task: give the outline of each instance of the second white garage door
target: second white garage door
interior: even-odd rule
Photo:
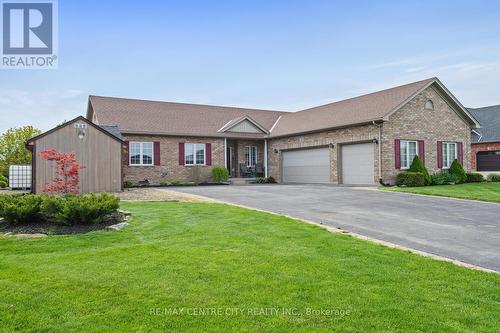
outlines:
[[[341,154],[342,166],[342,184],[374,184],[374,143],[364,143],[360,144],[343,145]]]
[[[309,149],[289,151],[283,151],[283,182],[306,183],[325,183],[330,182],[330,155],[329,148],[317,148],[313,149]]]

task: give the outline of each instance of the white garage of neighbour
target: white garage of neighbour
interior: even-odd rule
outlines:
[[[291,183],[327,183],[331,181],[330,176],[331,169],[330,158],[330,150],[327,146],[322,148],[304,149],[299,150],[283,151],[282,159],[283,173],[283,181]]]
[[[374,184],[374,152],[375,150],[374,143],[362,143],[360,144],[347,144],[341,146],[341,169],[342,175],[341,179],[343,184]]]

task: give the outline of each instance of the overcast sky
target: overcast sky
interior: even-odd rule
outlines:
[[[465,106],[476,107],[500,104],[500,1],[197,1],[91,1],[59,0],[59,68],[55,70],[0,70],[0,131],[29,124],[44,130],[86,112],[88,94],[294,111],[430,77],[437,76]]]

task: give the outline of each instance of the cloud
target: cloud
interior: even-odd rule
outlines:
[[[71,89],[36,92],[26,90],[10,89],[0,91],[0,108],[4,116],[0,125],[0,134],[9,128],[31,125],[45,131],[58,124],[64,120],[68,120],[77,116],[84,114],[86,105],[86,97],[82,91],[77,89]]]

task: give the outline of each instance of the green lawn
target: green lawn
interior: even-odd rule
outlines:
[[[383,190],[430,195],[450,197],[456,198],[495,202],[500,203],[500,183],[466,183],[468,184],[448,185],[439,185],[420,187],[413,187],[409,188],[401,187],[386,187],[380,188]]]
[[[221,331],[226,332],[396,331],[403,332],[425,331],[454,332],[458,331],[493,332],[500,326],[500,275],[468,269],[338,234],[332,234],[320,228],[287,218],[225,205],[184,203],[122,203],[123,208],[134,212],[132,224],[121,232],[100,231],[78,236],[51,236],[41,239],[0,238],[0,331],[79,332]],[[209,308],[216,314],[195,315],[196,310]],[[268,309],[266,314],[261,308],[277,308],[278,314]],[[307,314],[308,307],[318,312]],[[334,313],[317,313],[323,309]]]

